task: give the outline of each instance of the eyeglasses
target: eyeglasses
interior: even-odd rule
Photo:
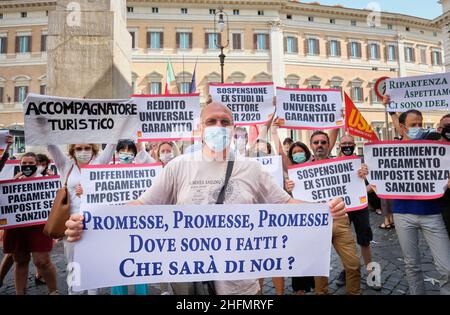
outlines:
[[[321,145],[325,145],[329,142],[327,141],[324,140],[320,141],[315,141],[311,142],[315,145],[318,145],[320,142]]]
[[[356,144],[352,142],[343,142],[339,145],[344,146],[353,146]]]
[[[217,125],[217,122],[220,122],[220,125],[225,127],[230,126],[231,126],[231,120],[227,119],[222,119],[210,118],[203,122],[206,126],[212,126]]]
[[[92,147],[75,147],[75,151],[79,152],[84,151],[91,151],[92,149]]]

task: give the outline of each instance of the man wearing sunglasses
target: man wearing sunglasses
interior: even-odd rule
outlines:
[[[341,259],[344,266],[346,281],[346,290],[348,295],[357,295],[361,294],[361,276],[359,258],[357,254],[356,242],[355,241],[351,229],[348,217],[346,219],[333,221],[332,242],[335,249]],[[322,131],[315,131],[311,136],[310,143],[314,156],[313,160],[318,161],[328,159],[332,148],[328,134]],[[315,290],[318,295],[328,294],[328,277],[315,277]]]

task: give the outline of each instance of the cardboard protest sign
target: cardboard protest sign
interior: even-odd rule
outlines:
[[[29,94],[24,104],[25,138],[27,145],[70,144],[75,142],[80,143],[117,143],[119,139],[123,139],[136,138],[138,122],[138,116],[137,105],[127,100],[97,100],[68,98],[33,94]]]
[[[139,129],[137,133],[140,142],[154,141],[177,140],[191,140],[195,138],[194,133],[199,123],[201,109],[200,108],[200,99],[199,94],[173,94],[169,95],[132,95],[133,102],[137,104],[139,115]]]
[[[360,112],[356,107],[348,95],[344,92],[345,98],[345,123],[346,129],[350,135],[358,136],[367,139],[371,141],[377,141],[378,139],[374,131],[364,118]]]
[[[0,173],[0,181],[5,180],[11,180],[16,174],[20,172],[20,161],[18,160],[8,160],[5,165],[3,169]],[[55,176],[59,174],[59,173],[53,161],[51,159],[50,163],[49,168],[53,173],[52,176],[55,175]]]
[[[386,92],[390,97],[390,102],[386,107],[387,112],[404,112],[413,109],[421,111],[430,111],[439,110],[450,111],[450,73],[442,73],[430,75],[386,79]]]
[[[329,201],[337,197],[342,197],[346,205],[347,211],[354,211],[366,208],[368,204],[366,186],[364,180],[358,176],[358,171],[361,166],[361,162],[360,158],[356,156],[350,157],[343,157],[299,164],[290,166],[288,172],[289,178],[295,182],[295,186],[292,193],[294,198],[311,202],[324,202]]]
[[[334,129],[344,127],[344,121],[342,115],[342,101],[341,92],[337,89],[294,89],[277,87],[277,94],[276,98],[277,108],[276,112],[280,121],[280,128],[316,130],[319,129]]]
[[[75,291],[96,288],[130,284],[172,282],[187,282],[209,280],[231,280],[254,279],[276,276],[329,276],[331,242],[332,220],[327,204],[291,204],[269,205],[264,204],[208,205],[155,205],[133,206],[81,205],[81,211],[85,218],[85,230],[80,241],[75,244],[74,261],[72,265],[74,269],[74,276],[71,281]]]
[[[262,82],[260,83],[247,83],[225,84],[209,84],[209,92],[213,100],[221,103],[227,106],[232,112],[235,125],[253,125],[266,123],[269,119],[269,117],[275,110],[273,102],[274,90],[273,82]]]
[[[9,133],[9,131],[7,130],[0,130],[0,158],[2,157],[5,152],[7,145],[6,141],[6,137]]]
[[[248,159],[258,161],[261,165],[263,170],[270,174],[271,176],[279,186],[283,189],[284,189],[283,169],[282,164],[282,159],[280,155],[275,155],[271,156],[259,157],[250,158]]]
[[[61,187],[59,176],[51,176],[46,177],[37,177],[31,178],[0,181],[0,229],[14,228],[32,225],[42,224],[46,222],[54,199],[56,195],[56,191]]]
[[[140,195],[148,189],[162,170],[162,165],[158,163],[153,164],[126,164],[104,165],[86,165],[81,167],[81,184],[83,188],[83,193],[81,197],[81,202],[88,204],[123,204],[129,201],[137,199]]]
[[[364,157],[369,169],[368,180],[373,187],[376,193],[380,198],[391,199],[434,199],[442,197],[447,187],[450,171],[450,143],[446,142],[432,141],[415,141],[383,141],[366,143],[364,147]]]

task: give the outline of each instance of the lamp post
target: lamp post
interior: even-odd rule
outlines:
[[[214,44],[221,52],[219,56],[221,69],[221,83],[224,83],[224,67],[225,55],[223,51],[229,44],[229,29],[228,14],[223,11],[223,7],[219,7],[218,11],[214,14],[214,32],[215,36],[214,40]],[[219,34],[222,34],[225,29],[226,26],[226,31],[227,37],[226,44],[222,45],[222,37],[219,41]],[[224,16],[226,18],[225,22]]]

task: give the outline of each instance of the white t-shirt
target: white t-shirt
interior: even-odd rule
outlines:
[[[192,204],[215,204],[224,182],[227,165],[227,161],[209,161],[202,158],[202,151],[180,156],[171,161],[163,170],[158,179],[138,200],[144,204],[162,205],[167,204],[179,205]],[[235,161],[234,167],[225,194],[224,204],[277,204],[286,203],[291,197],[277,185],[268,173],[264,172],[257,161],[243,160],[239,159]],[[217,293],[223,295],[235,295],[239,294],[252,295],[256,294],[260,289],[258,280],[241,280],[237,281],[215,281]]]

